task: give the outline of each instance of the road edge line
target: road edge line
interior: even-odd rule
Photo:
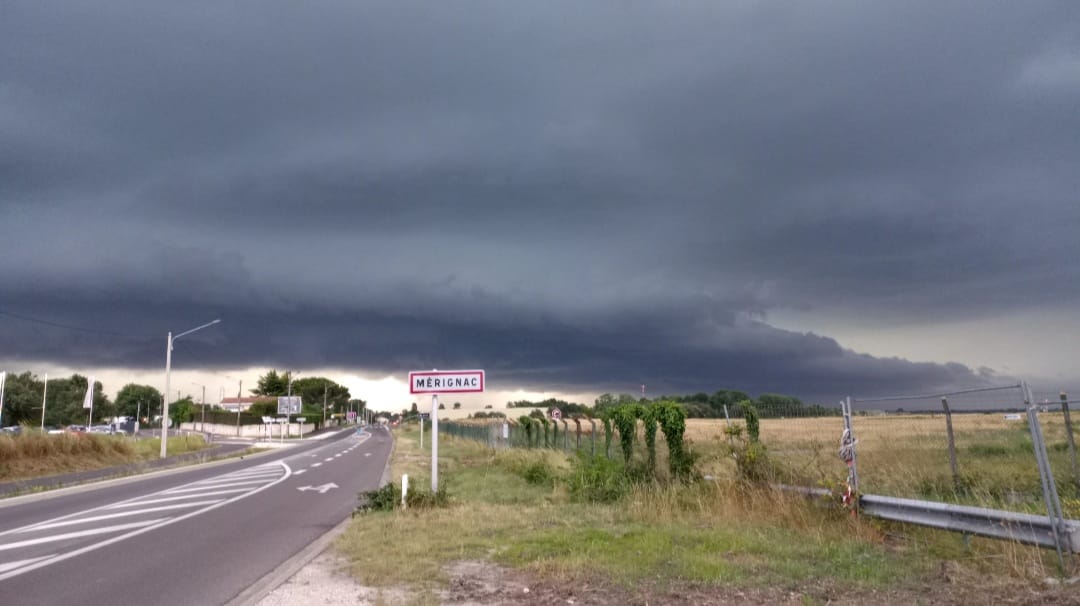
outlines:
[[[308,564],[331,547],[334,541],[346,531],[354,517],[350,516],[304,548],[226,603],[225,606],[255,606],[269,594],[301,571]],[[391,479],[391,465],[396,444],[392,432],[386,430],[391,440],[391,448],[385,465],[380,487],[385,486]]]

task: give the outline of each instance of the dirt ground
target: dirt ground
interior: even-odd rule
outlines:
[[[926,586],[875,591],[871,590],[847,591],[824,585],[807,585],[785,588],[745,588],[686,586],[675,588],[652,587],[647,584],[632,588],[620,587],[600,583],[569,586],[544,581],[525,572],[506,569],[483,561],[459,561],[446,569],[451,581],[446,590],[424,591],[406,587],[382,588],[364,587],[344,573],[345,562],[329,549],[259,602],[259,606],[312,605],[328,606],[355,605],[441,604],[463,606],[530,605],[551,606],[588,605],[611,606],[687,605],[881,605],[962,605],[983,604],[1006,605],[1080,604],[1080,583],[1047,581],[1043,586],[1035,587],[1006,582],[960,578],[947,565],[941,569],[938,580]]]

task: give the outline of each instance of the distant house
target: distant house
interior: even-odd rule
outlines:
[[[228,397],[222,398],[218,405],[219,407],[232,412],[237,412],[237,407],[242,412],[246,411],[254,404],[258,402],[275,402],[276,398],[263,396],[251,396],[249,397]]]

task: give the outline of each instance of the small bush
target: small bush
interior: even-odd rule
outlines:
[[[737,472],[740,478],[754,483],[767,483],[775,480],[777,473],[775,466],[769,457],[766,448],[760,441],[748,441],[743,444],[731,447],[732,454],[735,460]]]
[[[579,456],[572,460],[572,468],[567,481],[569,493],[573,499],[580,502],[607,503],[618,501],[628,494],[632,487],[632,482],[621,463],[605,457],[595,457]]]
[[[545,461],[542,460],[531,463],[525,467],[521,475],[529,484],[540,485],[550,483],[554,477],[554,473],[550,465]]]
[[[428,509],[445,507],[449,505],[449,495],[444,484],[439,486],[438,491],[432,491],[429,489],[421,489],[411,488],[406,497],[406,505],[408,509]]]
[[[372,491],[361,492],[358,497],[359,501],[355,513],[362,513],[370,511],[392,511],[400,500],[400,491],[395,483],[390,482],[380,488]]]

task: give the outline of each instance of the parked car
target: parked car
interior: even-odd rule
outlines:
[[[88,429],[82,425],[70,425],[66,427],[66,431],[73,433],[85,433]]]
[[[44,431],[48,434],[54,435],[66,433],[64,429],[51,426],[47,426]]]
[[[20,425],[13,425],[6,427],[0,428],[2,432],[15,435],[19,435],[22,429]]]

